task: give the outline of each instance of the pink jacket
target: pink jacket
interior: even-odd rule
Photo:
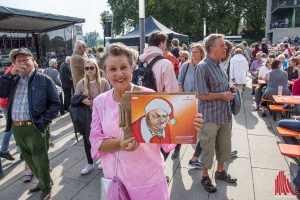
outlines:
[[[168,60],[166,59],[162,59],[157,61],[154,65],[152,69],[156,80],[157,91],[160,92],[177,92],[179,91],[177,82],[176,77],[172,63]],[[163,51],[159,48],[155,46],[149,46],[144,49],[144,53],[139,57],[141,61],[142,62],[146,62],[150,63],[152,59],[159,55],[163,56]]]
[[[158,144],[140,144],[138,148],[133,152],[119,151],[118,177],[125,186],[128,191],[131,200],[149,200],[156,199],[165,200],[169,199],[166,178],[164,174],[164,160],[160,150],[161,145],[165,151],[168,152],[175,148],[175,144],[166,144],[162,145]],[[103,169],[104,177],[109,178],[113,178],[114,174],[115,160],[116,153],[103,152],[99,150],[101,144],[105,139],[116,138],[123,134],[121,128],[119,128],[119,104],[113,100],[113,89],[94,98],[90,137],[91,147],[91,154],[94,160],[101,158],[101,161]],[[143,87],[143,91],[151,92],[152,90]]]

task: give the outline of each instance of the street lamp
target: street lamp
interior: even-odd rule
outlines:
[[[140,54],[142,54],[145,47],[145,0],[139,0],[139,20],[140,36]]]
[[[111,23],[112,21],[110,16],[106,16],[104,19],[104,25],[103,30],[104,28],[103,32],[104,30],[104,48],[106,43],[105,41],[105,37],[111,37]]]

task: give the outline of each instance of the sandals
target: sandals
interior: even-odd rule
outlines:
[[[204,187],[205,190],[210,193],[215,193],[217,190],[215,186],[213,185],[212,184],[211,179],[207,176],[203,176],[201,182],[201,183]]]
[[[224,169],[222,172],[218,172],[216,171],[215,175],[215,179],[223,180],[224,181],[228,183],[232,183],[233,184],[237,182],[237,179],[228,174]]]

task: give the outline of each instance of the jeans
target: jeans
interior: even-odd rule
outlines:
[[[9,142],[12,135],[12,131],[11,130],[7,132],[2,133],[4,134],[3,135],[1,147],[0,151],[5,153],[8,152],[9,146]],[[7,122],[7,108],[1,108],[1,110],[3,113],[5,117],[5,118]]]
[[[298,131],[299,133],[300,129],[300,122],[299,120],[287,119],[282,119],[284,120],[280,120],[278,123],[279,128],[280,127],[286,128],[296,131]]]

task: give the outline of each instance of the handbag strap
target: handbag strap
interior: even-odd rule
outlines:
[[[119,161],[119,151],[117,151],[116,159],[115,160],[115,164],[114,177],[117,178],[118,165]]]
[[[114,177],[117,178],[118,170],[119,156],[119,152],[121,151],[117,151],[117,154],[115,160],[115,166],[114,173]],[[133,92],[134,88],[134,84],[131,83],[130,93],[131,92]],[[122,129],[120,127],[119,139],[121,137],[122,133]]]
[[[183,79],[182,87],[184,87],[185,80],[189,67],[189,61],[186,69],[185,72]]]

